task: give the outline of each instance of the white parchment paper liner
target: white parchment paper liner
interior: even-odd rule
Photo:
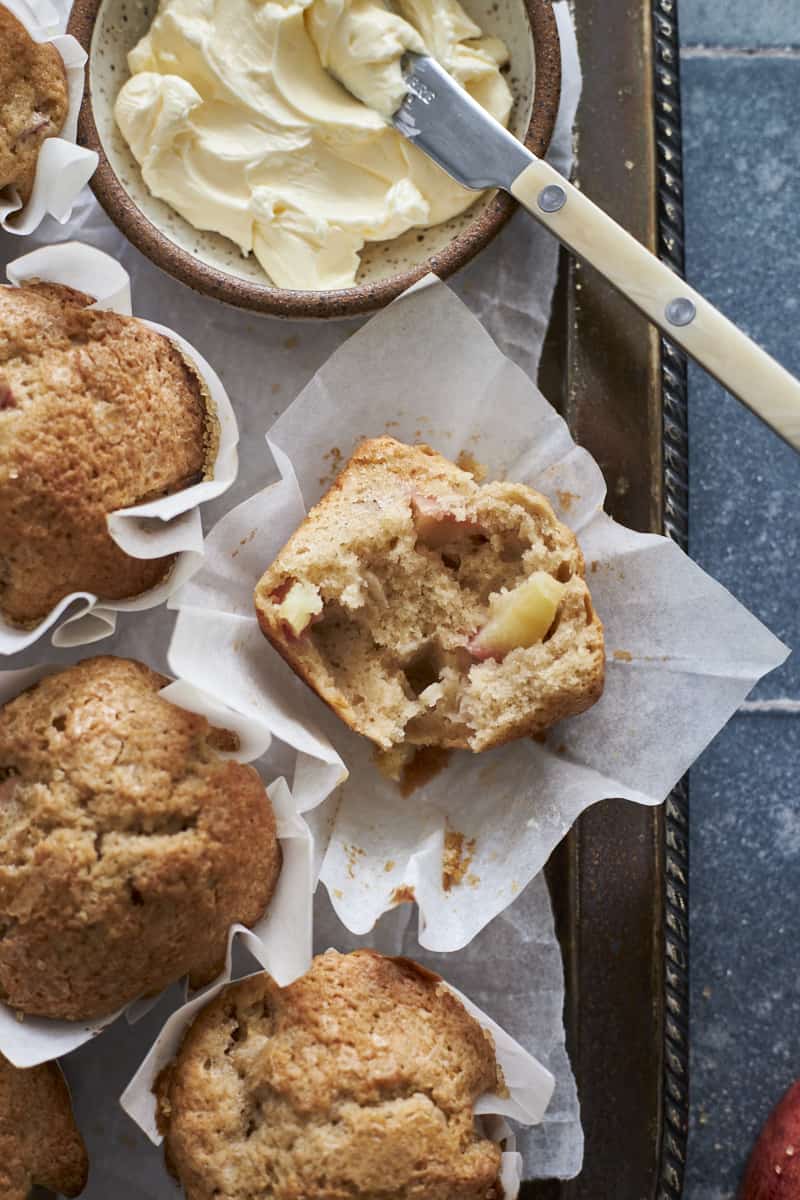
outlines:
[[[623,529],[603,512],[605,486],[599,466],[571,440],[567,426],[523,372],[502,355],[467,307],[442,283],[400,300],[368,323],[331,357],[268,433],[268,443],[282,478],[226,515],[209,534],[203,568],[170,602],[180,611],[169,654],[172,670],[258,720],[314,761],[330,763],[333,745],[351,773],[340,797],[321,871],[338,916],[353,932],[364,933],[401,893],[413,892],[420,909],[420,944],[442,952],[461,948],[530,881],[585,807],[604,797],[623,797],[644,804],[659,804],[761,676],[784,660],[787,650],[727,592],[667,539]],[[590,711],[551,730],[545,745],[525,739],[479,755],[455,753],[446,769],[407,799],[374,768],[371,743],[350,732],[293,674],[260,634],[253,610],[253,585],[330,481],[333,466],[348,456],[360,437],[388,432],[404,441],[425,440],[453,460],[467,450],[488,467],[489,477],[525,482],[544,492],[580,539],[595,605],[605,625],[608,664],[604,696]],[[463,882],[445,891],[441,873],[446,830],[462,833],[470,858]]]
[[[230,957],[233,938],[241,938],[255,958],[281,983],[289,982],[307,969],[311,959],[314,876],[313,841],[307,824],[299,814],[289,787],[283,777],[272,780],[267,789],[273,806],[283,857],[281,874],[267,911],[251,930],[237,924],[230,928],[225,972],[219,977],[220,985],[230,979]],[[31,1016],[20,1017],[12,1008],[0,1002],[0,1052],[18,1067],[29,1067],[69,1053],[100,1033],[120,1015],[120,1011],[90,1022],[71,1022]],[[207,717],[215,725],[237,733],[240,745],[236,751],[221,753],[221,757],[259,765],[262,776],[270,775],[270,736],[262,723],[249,721],[185,682],[178,679],[161,690],[160,695],[172,703]],[[42,664],[31,668],[0,672],[0,706],[43,677],[63,667],[55,664]],[[158,1001],[156,997],[134,1001],[125,1010],[130,1021],[138,1020]]]
[[[42,144],[37,161],[33,188],[27,204],[23,207],[16,192],[5,189],[0,195],[0,226],[11,234],[28,235],[36,229],[44,217],[49,214],[62,224],[69,219],[75,200],[93,174],[98,162],[97,152],[76,145],[78,115],[83,96],[86,53],[72,35],[60,34],[61,24],[58,11],[48,0],[3,0],[3,4],[24,25],[35,42],[52,42],[65,64],[69,102],[66,118],[60,134],[46,139]]]
[[[555,1081],[550,1072],[460,991],[446,984],[467,1010],[493,1037],[498,1061],[502,1068],[509,1094],[508,1098],[485,1094],[477,1100],[474,1111],[481,1119],[485,1136],[506,1144],[501,1171],[505,1200],[516,1200],[522,1175],[522,1158],[516,1151],[513,1136],[504,1118],[510,1118],[524,1125],[534,1125],[541,1122],[553,1093]],[[163,1140],[156,1123],[156,1107],[153,1089],[158,1076],[178,1051],[186,1031],[199,1010],[220,991],[225,983],[218,983],[190,1001],[171,1015],[120,1100],[122,1106],[156,1146]]]
[[[107,516],[108,533],[127,554],[142,560],[177,554],[173,570],[157,587],[129,599],[105,603],[89,592],[75,592],[64,597],[34,629],[19,628],[0,617],[0,656],[24,651],[54,625],[53,645],[67,647],[97,642],[114,632],[117,612],[143,611],[163,603],[193,573],[203,556],[203,535],[199,505],[224,493],[235,480],[238,467],[238,426],[228,395],[216,373],[197,350],[178,334],[151,321],[142,322],[172,340],[197,369],[207,388],[219,422],[219,443],[211,477],[164,498],[115,511]],[[98,297],[95,306],[128,315],[132,312],[129,276],[111,256],[91,247],[73,242],[38,249],[8,264],[7,277],[14,286],[34,278],[64,284]]]

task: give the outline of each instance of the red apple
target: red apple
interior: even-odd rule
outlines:
[[[769,1116],[752,1150],[737,1200],[800,1200],[800,1080],[791,1086]]]

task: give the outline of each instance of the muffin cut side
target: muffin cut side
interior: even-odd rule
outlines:
[[[90,591],[108,602],[138,595],[161,583],[173,565],[174,556],[145,560],[129,556],[112,540],[106,524],[108,513],[180,491],[200,480],[213,464],[218,442],[218,423],[202,379],[173,343],[134,318],[91,308],[92,298],[62,285],[33,283],[19,288],[0,287],[0,609],[11,622],[27,627],[43,619],[58,601],[73,591]]]
[[[39,151],[44,140],[60,133],[68,111],[68,89],[64,61],[53,44],[35,42],[25,28],[7,8],[0,6],[0,190],[15,189],[23,206],[28,201],[33,188]]]
[[[248,1200],[255,1195],[285,1200],[499,1200],[500,1147],[484,1138],[476,1127],[473,1105],[484,1092],[507,1093],[491,1039],[439,979],[410,962],[361,951],[346,955],[331,951],[316,958],[306,975],[282,990],[264,973],[227,987],[194,1021],[174,1062],[160,1078],[157,1090],[160,1121],[169,1162],[190,1200],[206,1200],[223,1195],[229,1200]]]
[[[85,1187],[88,1173],[87,1153],[73,1116],[69,1092],[61,1071],[54,1062],[23,1070],[16,1068],[0,1054],[0,1200],[26,1200],[35,1185],[69,1197],[77,1196]]]
[[[230,924],[253,925],[266,909],[277,882],[282,860],[271,803],[255,769],[218,755],[232,735],[212,728],[205,718],[172,705],[158,695],[167,680],[134,661],[107,657],[91,659],[46,678],[0,708],[0,997],[18,1011],[74,1021],[105,1016],[139,996],[154,993],[188,972],[195,986],[210,981],[223,967]]]
[[[604,673],[603,633],[585,581],[583,558],[573,533],[557,520],[547,499],[523,485],[498,481],[480,487],[471,476],[426,446],[407,446],[388,437],[364,441],[333,485],[259,581],[254,598],[262,630],[289,663],[347,723],[386,751],[428,745],[480,751],[522,735],[540,733],[558,720],[585,710],[600,697]]]

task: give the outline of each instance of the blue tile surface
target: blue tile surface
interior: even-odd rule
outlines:
[[[796,119],[800,80],[800,59],[744,58],[691,59],[683,63],[687,269],[690,280],[792,371],[800,375],[800,128]],[[800,643],[797,596],[794,587],[800,542],[797,506],[800,499],[800,458],[699,369],[691,370],[690,413],[691,524],[693,556],[790,645]],[[796,655],[758,687],[757,695],[800,694],[800,656]]]
[[[680,0],[680,22],[683,45],[696,44],[756,47],[794,45],[800,44],[800,5],[797,0],[768,0],[764,3],[755,4],[750,0]]]
[[[749,715],[735,718],[693,771],[691,828],[692,982],[692,1118],[686,1200],[733,1200],[749,1149],[764,1118],[785,1088],[800,1074],[800,980],[795,957],[797,918],[796,883],[800,869],[800,810],[797,793],[797,763],[800,756],[800,719]]]
[[[762,1122],[787,1085],[800,1074],[800,980],[793,954],[796,923],[795,884],[800,866],[800,712],[792,715],[742,715],[732,722],[693,769],[691,783],[691,1048],[692,1112],[685,1200],[734,1200],[747,1154]],[[800,80],[800,56],[738,55],[683,56],[687,271],[692,282],[790,369],[800,375],[800,133],[796,120]],[[800,621],[796,596],[800,459],[699,369],[690,372],[691,553],[790,645],[800,646]],[[756,47],[800,41],[800,0],[776,0],[756,7],[746,0],[681,0],[682,41]],[[800,657],[795,656],[757,688],[757,697],[800,699]]]

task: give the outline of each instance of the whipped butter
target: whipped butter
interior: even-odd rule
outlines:
[[[118,95],[114,115],[152,194],[168,203],[196,229],[220,232],[258,260],[276,285],[296,289],[332,289],[353,286],[364,242],[394,238],[410,228],[433,226],[466,210],[476,195],[460,187],[385,121],[406,94],[400,64],[406,49],[431,52],[498,120],[507,125],[512,98],[500,68],[508,58],[504,44],[484,36],[455,0],[399,0],[393,13],[378,0],[162,0],[150,30],[129,55],[130,78]]]

